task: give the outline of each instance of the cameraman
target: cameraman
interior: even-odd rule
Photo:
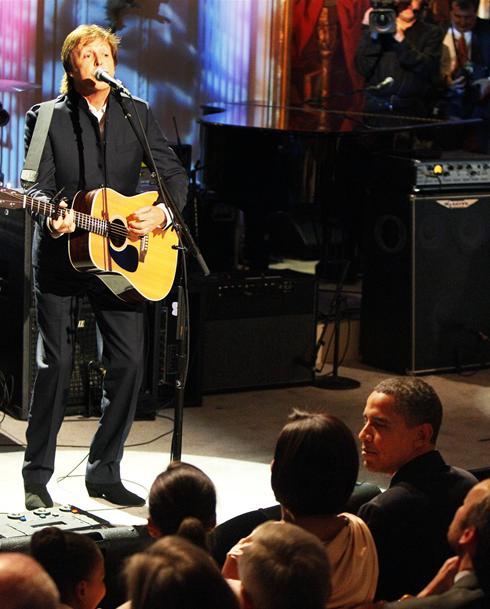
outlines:
[[[451,4],[450,19],[444,40],[443,57],[441,68],[443,78],[446,85],[445,104],[445,112],[448,117],[467,118],[481,118],[488,122],[490,121],[490,21],[477,18],[478,0],[453,0]]]
[[[422,0],[395,0],[391,2],[376,0],[371,0],[372,7],[365,12],[363,20],[363,33],[356,52],[355,63],[357,70],[365,79],[366,86],[372,88],[366,92],[365,112],[386,113],[413,116],[426,116],[431,115],[436,94],[442,49],[443,32],[440,27],[425,22],[418,18]],[[371,15],[373,7],[390,5],[395,14],[393,33],[376,32],[376,22]],[[389,77],[393,79],[393,83],[374,89]]]

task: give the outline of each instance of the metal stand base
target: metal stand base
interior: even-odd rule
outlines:
[[[319,388],[326,389],[338,390],[353,389],[360,387],[360,382],[354,379],[346,377],[338,376],[324,375],[316,378],[314,382],[314,386]]]

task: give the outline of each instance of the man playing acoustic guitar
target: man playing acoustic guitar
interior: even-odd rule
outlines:
[[[144,351],[144,317],[141,303],[128,303],[114,295],[95,273],[84,273],[74,268],[70,246],[78,233],[77,214],[61,202],[58,214],[37,214],[33,242],[33,266],[34,288],[39,334],[37,352],[38,368],[32,394],[27,432],[27,445],[23,468],[26,508],[51,507],[53,503],[46,486],[53,473],[57,435],[63,419],[64,405],[70,382],[77,297],[86,294],[91,304],[103,339],[102,366],[106,370],[99,426],[91,443],[86,472],[86,486],[90,496],[104,498],[113,503],[126,506],[143,505],[145,500],[124,488],[119,475],[124,444],[132,424],[143,373]],[[61,56],[65,71],[61,88],[62,95],[57,98],[41,160],[37,185],[29,194],[47,201],[62,189],[64,198],[70,201],[77,192],[101,189],[101,223],[111,219],[110,198],[106,193],[120,193],[122,198],[135,196],[142,161],[152,166],[139,142],[137,123],[126,118],[124,108],[130,101],[125,94],[111,91],[110,85],[98,79],[101,69],[112,78],[117,60],[118,37],[97,25],[81,25],[64,40]],[[158,235],[158,240],[175,233],[172,229],[164,230],[172,221],[166,205],[145,199],[132,212],[111,224],[110,237],[102,237],[85,247],[97,261],[96,248],[100,246],[99,258],[104,259],[103,269],[110,271],[126,264],[125,247],[136,254],[127,273],[137,275],[137,264],[145,265],[149,238]],[[156,168],[176,205],[182,210],[186,200],[187,180],[185,171],[165,139],[146,102],[136,99],[135,103],[154,157]],[[30,143],[39,111],[38,104],[28,112],[26,119],[26,146]]]

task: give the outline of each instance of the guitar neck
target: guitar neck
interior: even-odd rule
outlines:
[[[60,215],[64,216],[67,210],[66,208],[60,208],[52,203],[44,201],[40,199],[26,195],[21,195],[23,200],[23,207],[32,210],[33,212],[40,213],[51,218],[55,218]],[[101,235],[108,235],[108,224],[105,220],[97,218],[85,213],[73,210],[75,223],[77,228]]]

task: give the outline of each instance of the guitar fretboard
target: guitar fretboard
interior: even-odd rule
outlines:
[[[9,191],[9,195],[17,200],[22,202],[22,207],[47,216],[57,218],[60,214],[64,215],[67,210],[64,208],[60,208],[51,203],[14,191]],[[77,227],[84,230],[103,236],[108,236],[110,229],[110,224],[105,220],[97,218],[85,213],[74,210],[74,220]]]

